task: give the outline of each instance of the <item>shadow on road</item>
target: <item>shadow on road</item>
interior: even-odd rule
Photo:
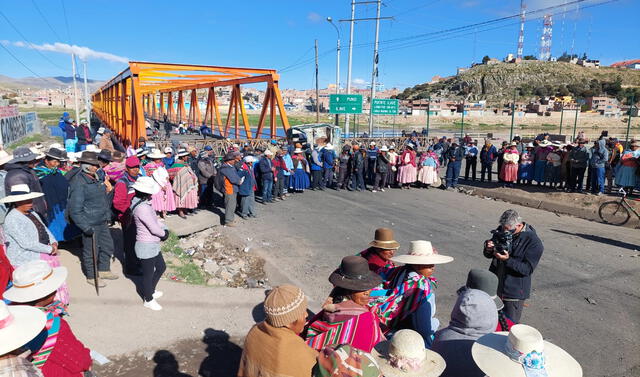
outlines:
[[[608,238],[590,234],[568,232],[563,230],[555,229],[549,229],[552,231],[559,233],[565,234],[583,238],[588,240],[605,244],[612,246],[618,247],[631,250],[637,250],[640,245],[636,244],[635,245],[630,243],[625,242],[618,240]]]
[[[204,331],[204,336],[202,340],[207,346],[206,351],[208,355],[202,362],[199,369],[198,374],[203,377],[226,376],[236,376],[238,371],[242,350],[241,348],[229,340],[229,335],[223,331],[209,328]]]
[[[156,364],[153,370],[153,377],[192,377],[191,375],[184,373],[180,372],[179,368],[179,364],[174,354],[167,350],[159,350],[154,354],[153,360]]]

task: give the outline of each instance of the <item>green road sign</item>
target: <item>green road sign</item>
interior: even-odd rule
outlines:
[[[375,115],[397,115],[399,110],[399,101],[396,99],[373,99],[372,104],[372,113]]]
[[[354,94],[330,94],[329,112],[332,114],[358,114],[362,113],[362,105],[363,99],[362,95]]]

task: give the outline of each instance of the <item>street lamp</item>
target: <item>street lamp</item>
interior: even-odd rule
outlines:
[[[340,32],[338,27],[333,22],[332,17],[327,17],[326,20],[333,26],[336,31],[337,35],[337,47],[336,52],[337,50],[336,69],[336,94],[339,94],[340,90],[339,88],[340,82]],[[335,118],[336,127],[338,124],[339,116],[337,113]]]

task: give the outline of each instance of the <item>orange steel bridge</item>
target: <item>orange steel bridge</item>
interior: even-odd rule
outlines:
[[[176,124],[182,122],[198,127],[203,123],[209,125],[213,132],[225,137],[240,138],[240,123],[244,129],[243,135],[250,139],[266,134],[271,138],[276,138],[277,108],[282,126],[286,132],[289,126],[278,83],[279,77],[275,70],[197,65],[143,62],[129,62],[129,67],[113,78],[92,95],[93,113],[122,140],[129,140],[135,146],[140,136],[146,136],[145,125],[145,118],[162,120],[166,116],[169,122]],[[253,135],[241,92],[241,84],[267,83],[267,87],[256,129]],[[215,89],[219,87],[232,87],[226,117],[222,117]],[[203,114],[199,107],[200,98],[206,98],[206,106]],[[263,132],[267,116],[269,119],[269,132]],[[184,106],[187,95],[189,99],[189,110]],[[233,126],[233,135],[230,136],[230,130]]]

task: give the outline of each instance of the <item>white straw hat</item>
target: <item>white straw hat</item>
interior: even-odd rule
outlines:
[[[141,176],[133,183],[132,188],[138,191],[149,194],[154,194],[160,191],[160,187],[152,177]]]
[[[30,147],[29,149],[36,155],[35,159],[41,159],[45,157],[45,155],[42,151],[42,150],[36,147]]]
[[[268,149],[263,153],[268,156],[273,156],[273,152],[271,150]]]
[[[92,144],[87,144],[89,145],[86,145],[85,151],[97,152],[97,148],[96,146]]]
[[[396,256],[391,259],[392,261],[405,264],[414,264],[412,265],[420,264],[424,265],[435,264],[440,264],[449,263],[455,259],[452,257],[438,254],[433,248],[431,242],[423,240],[419,240],[410,242],[410,250],[408,254]]]
[[[297,147],[294,151],[294,154],[303,153],[305,152],[301,149],[299,147],[298,149]]]
[[[40,197],[44,195],[44,193],[38,192],[32,192],[27,184],[19,184],[11,186],[10,192],[8,192],[4,198],[0,199],[0,203],[8,203],[17,202]]]
[[[381,372],[386,377],[435,377],[440,376],[446,367],[446,362],[437,352],[425,349],[424,338],[414,330],[404,329],[396,332],[390,340],[384,341],[376,345],[371,353],[378,364]]]
[[[181,149],[178,149],[176,155],[178,156],[176,157],[181,157],[189,155],[189,152],[185,149],[183,148],[179,148]]]
[[[148,158],[153,159],[161,159],[166,157],[159,149],[155,148],[153,148],[149,154],[147,156]]]
[[[528,375],[545,375],[549,377],[583,377],[582,369],[580,365],[574,358],[561,348],[549,342],[545,341],[539,331],[528,325],[517,324],[513,326],[509,332],[498,332],[485,335],[478,339],[472,346],[472,356],[475,362],[484,373],[492,377],[524,377]],[[543,370],[547,374],[539,374]]]
[[[99,127],[97,131],[97,133],[102,135],[103,133],[104,135],[105,129],[104,127],[103,127]]]
[[[164,152],[165,154],[168,153],[173,153],[173,151],[171,147],[169,146],[164,148]]]
[[[4,298],[14,302],[24,303],[29,302],[45,297],[58,289],[66,280],[68,273],[66,267],[58,267],[52,268],[45,260],[34,260],[21,265],[16,268],[13,273],[13,286],[4,293]]]
[[[8,154],[5,150],[0,150],[0,165],[3,165],[13,159],[13,155]]]
[[[387,146],[385,145],[380,148],[381,153],[382,151],[387,152],[389,150]]]
[[[3,355],[21,347],[34,338],[42,331],[46,323],[46,316],[43,311],[31,306],[17,305],[7,306],[5,302],[0,299],[0,355]]]

